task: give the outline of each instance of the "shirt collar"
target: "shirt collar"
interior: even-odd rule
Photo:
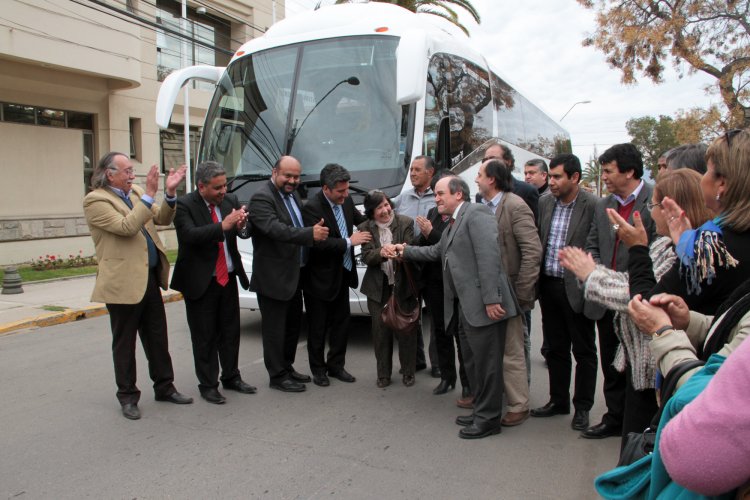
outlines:
[[[644,181],[642,179],[639,184],[631,194],[624,199],[615,193],[613,197],[617,200],[620,205],[626,205],[630,203],[635,200],[640,193],[644,185]]]
[[[129,198],[130,191],[126,193],[121,189],[111,186],[108,187],[116,194],[122,198]]]
[[[455,221],[457,219],[457,215],[459,212],[462,206],[465,202],[462,201],[456,208],[453,213],[452,216],[452,217]]]
[[[498,206],[501,200],[503,195],[503,191],[499,191],[491,200],[487,200],[483,198],[483,201],[485,205],[491,205],[493,208]]]

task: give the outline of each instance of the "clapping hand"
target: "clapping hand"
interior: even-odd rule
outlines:
[[[606,210],[609,219],[612,224],[612,228],[620,239],[626,246],[631,247],[640,245],[644,246],[648,246],[648,237],[639,212],[634,210],[633,217],[634,224],[630,225],[627,221],[620,216],[616,210],[609,208]]]
[[[675,201],[670,198],[665,196],[661,202],[663,211],[667,221],[673,243],[677,245],[683,232],[692,228],[692,225],[685,212]]]
[[[586,252],[579,248],[575,247],[565,247],[559,251],[560,264],[566,269],[572,272],[581,282],[585,282],[590,274],[594,271],[596,265],[591,254]]]
[[[174,197],[176,193],[176,190],[180,183],[186,178],[187,165],[183,165],[176,169],[170,169],[167,175],[165,185],[165,191],[166,195],[170,197]],[[156,165],[152,166],[152,170],[156,170]]]

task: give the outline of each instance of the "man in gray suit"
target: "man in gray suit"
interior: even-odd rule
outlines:
[[[501,266],[500,248],[497,244],[497,223],[492,213],[486,206],[470,203],[470,191],[465,181],[453,175],[439,180],[435,189],[437,209],[442,215],[452,215],[450,224],[437,244],[426,247],[415,247],[402,244],[392,246],[390,254],[407,260],[428,261],[442,261],[444,284],[444,324],[450,324],[453,314],[457,313],[461,326],[460,339],[464,361],[474,395],[474,411],[472,416],[458,416],[456,423],[464,427],[459,433],[459,438],[470,439],[481,438],[501,432],[501,417],[503,393],[503,372],[502,368],[507,320],[519,314],[520,309]]]
[[[651,242],[655,233],[655,226],[648,209],[648,204],[651,200],[653,188],[642,180],[643,168],[642,156],[636,147],[629,143],[615,145],[605,151],[599,158],[602,170],[602,179],[610,195],[598,201],[585,249],[592,254],[594,260],[609,268],[622,272],[627,272],[628,249],[618,237],[606,213],[606,209],[610,208],[618,211],[621,216],[633,225],[632,214],[638,210]],[[607,410],[600,423],[587,429],[582,434],[582,438],[597,439],[620,435],[623,431],[623,420],[627,379],[627,375],[616,370],[612,365],[619,343],[614,328],[614,313],[600,306],[592,307],[591,319],[598,320],[600,361],[604,377],[603,389]],[[633,404],[648,404],[645,400],[639,403],[634,400]],[[628,411],[637,415],[637,409],[633,408]]]
[[[578,285],[575,275],[560,265],[559,251],[565,246],[585,247],[597,200],[595,196],[580,189],[581,167],[579,159],[571,154],[561,154],[551,160],[549,168],[549,180],[551,196],[540,197],[538,227],[544,253],[542,261],[539,288],[543,336],[548,348],[547,355],[550,399],[547,405],[531,410],[532,417],[549,417],[554,415],[570,413],[571,348],[576,361],[573,401],[575,412],[571,425],[574,430],[584,431],[589,425],[589,412],[593,405],[597,379],[597,358],[594,321],[586,317],[583,291]]]

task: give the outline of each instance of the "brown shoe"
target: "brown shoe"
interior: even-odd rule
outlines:
[[[460,398],[456,400],[456,405],[460,408],[469,409],[473,409],[473,404],[474,398],[471,394],[470,396]]]
[[[507,412],[506,415],[502,418],[501,423],[502,426],[509,427],[516,426],[521,424],[529,418],[529,410],[521,412]]]

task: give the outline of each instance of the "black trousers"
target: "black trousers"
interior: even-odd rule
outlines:
[[[625,405],[626,377],[625,373],[619,372],[612,366],[619,343],[614,330],[614,315],[613,311],[607,311],[602,319],[597,321],[597,327],[599,335],[599,342],[600,362],[604,378],[603,389],[607,411],[602,418],[602,423],[618,427],[622,425]]]
[[[140,336],[144,352],[148,361],[149,373],[153,383],[155,396],[168,396],[176,390],[173,384],[174,376],[172,363],[168,348],[167,325],[163,302],[154,268],[149,274],[146,292],[140,303],[134,304],[107,304],[113,337],[112,348],[115,376],[117,387],[117,397],[121,405],[138,402],[141,394],[136,384],[137,370],[135,355],[136,345],[136,337]]]
[[[231,272],[229,281],[223,288],[213,278],[205,293],[199,298],[192,300],[185,297],[186,314],[191,336],[195,369],[201,391],[218,387],[219,369],[221,365],[221,380],[226,384],[239,377],[238,358],[240,339],[240,325],[238,291],[235,275]]]
[[[338,293],[332,301],[323,300],[308,293],[304,293],[304,299],[308,322],[308,331],[307,346],[310,368],[313,374],[318,375],[324,374],[328,370],[335,373],[344,368],[348,339],[348,328],[350,319],[349,288],[342,278]],[[326,362],[325,355],[326,338],[328,338],[329,350]]]
[[[594,321],[587,318],[581,313],[577,313],[570,307],[563,280],[542,275],[540,279],[540,303],[542,315],[542,324],[543,336],[547,346],[547,358],[550,393],[550,401],[564,408],[570,408],[570,388],[572,367],[571,348],[576,361],[573,401],[574,409],[579,410],[590,410],[593,406],[596,387],[597,370],[598,372]]]
[[[262,317],[261,322],[261,329],[264,354],[264,362],[272,383],[277,383],[288,378],[292,370],[301,329],[302,307],[302,292],[299,287],[289,301],[278,300],[258,293],[257,296]]]
[[[441,372],[441,379],[454,383],[457,377],[456,366],[456,352],[454,346],[454,342],[458,343],[457,321],[453,319],[446,329],[444,318],[444,300],[442,279],[437,282],[429,281],[422,291],[422,295],[432,317],[431,323],[432,327],[431,336],[435,341],[438,365]],[[464,371],[462,381],[466,376]],[[460,357],[458,362],[462,364]]]
[[[625,405],[622,426],[622,433],[621,450],[624,445],[629,432],[641,432],[649,426],[658,409],[655,390],[649,389],[638,391],[633,387],[631,375],[631,367],[629,363],[626,368],[626,378]]]
[[[503,361],[507,321],[502,321],[481,327],[473,327],[467,322],[459,303],[458,310],[460,325],[459,333],[461,341],[462,351],[471,389],[474,396],[474,421],[479,424],[490,422],[499,424],[499,420],[501,416],[504,387],[503,380]]]

